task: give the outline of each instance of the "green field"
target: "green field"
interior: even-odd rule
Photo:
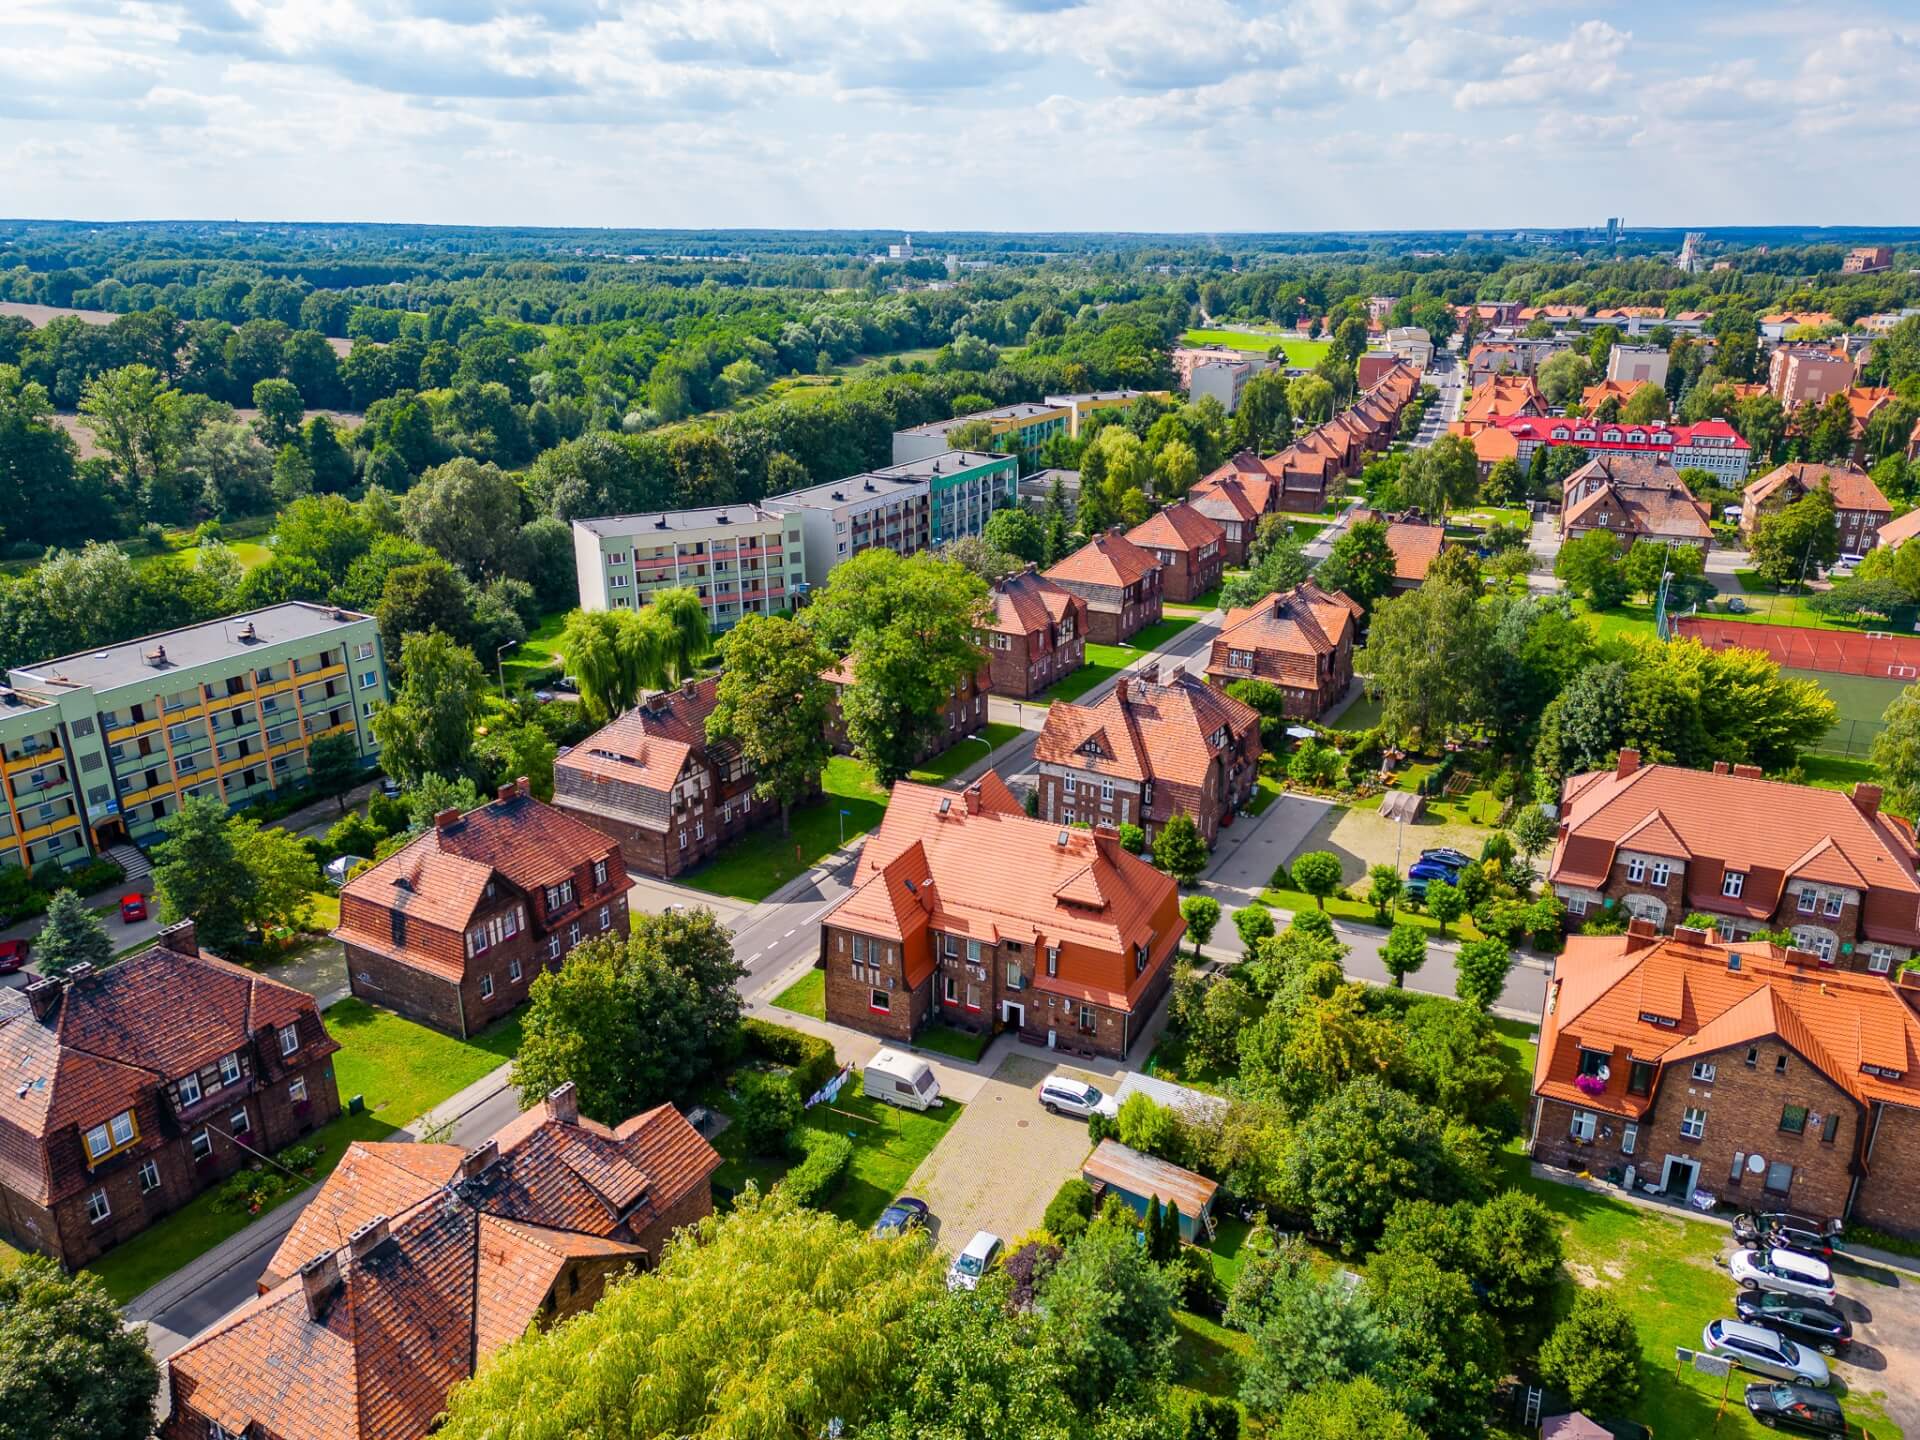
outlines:
[[[1264,355],[1276,344],[1284,349],[1288,365],[1305,368],[1317,366],[1331,346],[1327,339],[1308,339],[1301,336],[1284,334],[1276,330],[1256,333],[1247,331],[1211,328],[1187,330],[1183,338],[1185,344],[1197,346],[1223,346]]]
[[[1839,710],[1837,721],[1815,748],[1832,755],[1864,758],[1870,750],[1874,738],[1883,729],[1882,716],[1887,707],[1913,682],[1879,677],[1857,676],[1783,667],[1783,674],[1812,681],[1826,691]]]
[[[812,968],[799,979],[781,991],[772,1002],[775,1006],[819,1020],[825,1020],[824,971]]]
[[[1180,633],[1194,624],[1202,612],[1165,619],[1136,633],[1128,643],[1120,645],[1105,645],[1089,643],[1086,647],[1086,662],[1081,668],[1062,678],[1036,699],[1034,703],[1046,704],[1058,700],[1074,701],[1148,654],[1160,649]]]
[[[527,638],[500,658],[506,684],[511,691],[529,690],[559,678],[555,649],[569,612],[563,610],[544,616],[529,632]]]

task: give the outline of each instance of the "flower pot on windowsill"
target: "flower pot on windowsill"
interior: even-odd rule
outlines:
[[[1606,1080],[1596,1075],[1583,1075],[1576,1076],[1574,1084],[1582,1093],[1591,1097],[1597,1097],[1605,1092],[1606,1086]]]

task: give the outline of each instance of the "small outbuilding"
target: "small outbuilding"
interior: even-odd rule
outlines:
[[[1157,1199],[1163,1209],[1172,1204],[1178,1207],[1182,1240],[1193,1242],[1207,1238],[1211,1234],[1212,1208],[1219,1186],[1206,1177],[1108,1139],[1103,1141],[1082,1165],[1082,1178],[1094,1189],[1097,1203],[1108,1193],[1119,1195],[1137,1214],[1145,1215],[1151,1200]]]

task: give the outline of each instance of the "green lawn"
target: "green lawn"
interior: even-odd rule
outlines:
[[[1305,368],[1316,367],[1330,349],[1330,341],[1282,334],[1277,329],[1260,333],[1217,329],[1189,329],[1184,336],[1184,344],[1196,346],[1214,345],[1228,347],[1264,355],[1276,344],[1284,350],[1288,365]]]
[[[824,970],[812,969],[779,993],[772,1002],[775,1006],[819,1020],[825,1021]]]
[[[1175,1311],[1175,1397],[1205,1396],[1234,1399],[1239,1389],[1243,1362],[1251,1349],[1252,1337],[1244,1332],[1229,1329],[1209,1319],[1184,1311]]]
[[[1271,770],[1267,764],[1263,763],[1257,782],[1256,792],[1248,807],[1254,816],[1259,816],[1284,793],[1283,781]]]
[[[1251,1225],[1240,1219],[1228,1217],[1216,1217],[1216,1227],[1210,1254],[1215,1275],[1230,1292],[1239,1275],[1244,1259],[1242,1252],[1246,1241],[1252,1232]]]
[[[387,1139],[432,1107],[495,1069],[519,1048],[520,1016],[511,1016],[476,1038],[463,1042],[352,998],[338,1002],[325,1013],[328,1029],[343,1046],[332,1062],[343,1109],[353,1095],[365,1096],[366,1109],[359,1115],[344,1114],[303,1142],[320,1147],[322,1157],[312,1172],[315,1181],[324,1180],[353,1141]],[[91,1264],[117,1302],[125,1303],[256,1219],[245,1211],[223,1212],[214,1207],[217,1186]],[[272,1203],[277,1204],[297,1192],[289,1188]]]
[[[992,1035],[985,1033],[970,1033],[962,1029],[935,1022],[915,1036],[911,1044],[912,1049],[932,1052],[970,1063],[977,1062],[993,1039]]]
[[[1367,902],[1329,898],[1325,903],[1326,912],[1333,918],[1372,925],[1377,924],[1373,906]],[[1300,911],[1314,908],[1316,903],[1313,897],[1296,890],[1270,888],[1261,890],[1259,900],[1271,908]],[[1394,912],[1391,923],[1410,923],[1440,939],[1438,922],[1425,913],[1402,909]],[[1451,924],[1446,939],[1472,940],[1482,937],[1470,918],[1464,915]]]
[[[501,657],[506,683],[510,690],[530,690],[559,677],[557,671],[557,658],[554,651],[569,612],[562,609],[542,617],[518,646]]]
[[[860,1094],[861,1076],[856,1070],[834,1105],[818,1105],[805,1113],[802,1125],[847,1134],[856,1144],[848,1174],[826,1208],[835,1215],[863,1226],[871,1224],[903,1188],[907,1180],[960,1116],[964,1107],[950,1100],[937,1110],[918,1113],[871,1100]],[[714,1183],[737,1193],[750,1181],[764,1190],[779,1180],[797,1157],[749,1156],[737,1126],[730,1125],[711,1142],[724,1159]],[[702,1096],[702,1103],[731,1117],[737,1112],[732,1097],[722,1085],[714,1085]]]
[[[944,784],[989,756],[989,750],[996,752],[1021,733],[1021,727],[1008,723],[989,722],[980,733],[986,745],[969,736],[911,771],[909,777],[913,781],[925,784]]]
[[[758,902],[841,846],[843,833],[847,841],[872,829],[880,821],[887,797],[865,765],[847,756],[833,756],[824,772],[822,798],[793,809],[790,835],[783,836],[776,820],[737,838],[708,863],[680,878],[678,882],[703,892]]]
[[[1448,516],[1449,524],[1466,525],[1484,529],[1496,523],[1511,525],[1531,525],[1531,512],[1525,507],[1481,507],[1470,511],[1453,513]]]
[[[1385,703],[1378,697],[1363,692],[1347,706],[1337,719],[1327,722],[1325,728],[1345,732],[1362,732],[1373,728],[1381,723]]]
[[[1160,649],[1181,632],[1195,624],[1200,612],[1165,619],[1136,633],[1127,643],[1119,645],[1088,644],[1086,648],[1086,664],[1059,681],[1037,698],[1035,703],[1050,703],[1056,700],[1073,701],[1147,655]]]

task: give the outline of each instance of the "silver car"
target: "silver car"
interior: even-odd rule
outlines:
[[[1055,1074],[1044,1081],[1040,1093],[1040,1102],[1049,1113],[1085,1119],[1096,1113],[1112,1116],[1118,1114],[1119,1102],[1087,1082]]]
[[[1746,1249],[1736,1251],[1729,1263],[1730,1272],[1741,1288],[1749,1290],[1762,1289],[1812,1298],[1831,1307],[1836,1299],[1831,1269],[1823,1261],[1787,1249],[1773,1248],[1768,1250]]]
[[[1830,1371],[1824,1359],[1818,1354],[1764,1327],[1729,1319],[1716,1319],[1703,1328],[1702,1347],[1705,1352],[1729,1360],[1750,1371],[1817,1388],[1826,1388],[1830,1382]]]

